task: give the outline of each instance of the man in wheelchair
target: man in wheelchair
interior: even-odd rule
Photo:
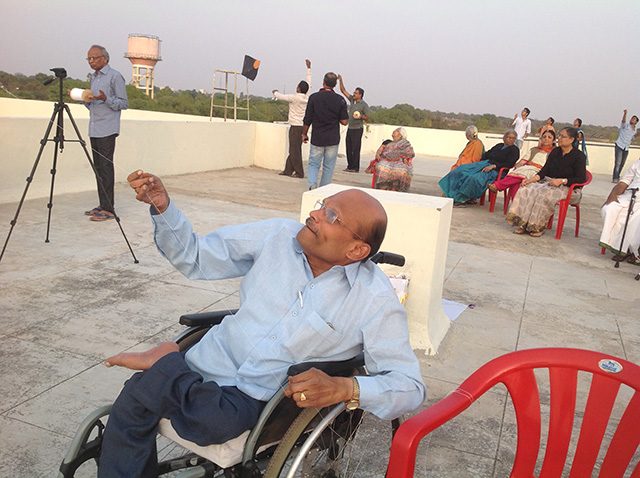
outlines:
[[[360,190],[347,190],[323,200],[303,224],[287,219],[272,219],[236,226],[227,226],[200,238],[193,231],[191,225],[173,203],[159,178],[139,170],[127,178],[138,200],[150,204],[155,241],[160,253],[188,278],[208,280],[245,276],[240,286],[240,307],[237,313],[224,319],[183,355],[174,342],[166,342],[144,353],[122,353],[106,360],[106,365],[141,370],[129,379],[112,407],[103,440],[98,473],[100,477],[158,476],[155,437],[160,418],[168,418],[179,435],[202,446],[226,442],[254,426],[266,401],[280,388],[292,363],[348,359],[363,351],[370,376],[332,377],[314,368],[289,378],[285,393],[300,407],[324,407],[344,402],[355,408],[359,407],[387,420],[419,407],[426,396],[418,362],[409,344],[406,314],[383,271],[367,259],[377,252],[386,232],[387,216],[380,202]]]

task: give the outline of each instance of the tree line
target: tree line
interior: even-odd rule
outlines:
[[[417,108],[408,104],[398,104],[390,108],[372,105],[369,123],[452,130],[465,130],[468,125],[476,125],[480,132],[501,134],[506,131],[512,118],[489,114],[477,115],[461,113],[448,113]],[[134,109],[204,116],[209,116],[211,109],[211,95],[195,90],[174,90],[170,88],[156,88],[153,100],[132,85],[127,85],[129,108]],[[26,99],[57,101],[59,94],[58,80],[47,86],[42,83],[52,75],[41,73],[31,76],[27,76],[19,73],[11,74],[0,71],[0,97],[14,97]],[[286,122],[288,114],[288,103],[274,99],[251,95],[249,99],[250,117],[252,121],[273,122]],[[618,127],[582,124],[587,140],[610,142],[614,142],[618,134]],[[64,89],[79,88],[90,88],[89,76],[86,80],[68,78],[64,79]],[[214,104],[218,106],[224,105],[224,94],[220,93],[214,96]],[[246,108],[247,103],[245,95],[241,93],[236,104],[242,108]],[[536,135],[537,129],[545,120],[532,120],[532,134]],[[216,106],[213,111],[214,117],[224,117],[224,109]],[[240,109],[237,113],[238,119],[247,119],[247,112]],[[233,106],[233,93],[227,93],[227,104]],[[556,130],[573,124],[555,122]],[[233,117],[233,112],[227,111],[227,117]],[[636,139],[633,144],[640,144],[640,139]]]

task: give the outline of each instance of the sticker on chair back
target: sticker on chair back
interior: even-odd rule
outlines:
[[[607,359],[603,359],[599,361],[598,366],[604,371],[611,373],[617,373],[621,372],[623,368],[621,364],[614,360]]]

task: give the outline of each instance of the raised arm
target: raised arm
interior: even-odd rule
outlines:
[[[352,95],[350,95],[344,86],[342,77],[339,73],[338,78],[341,92],[350,102],[352,99]]]
[[[623,110],[623,116],[621,121],[622,123],[626,123],[627,111],[627,109]]]
[[[312,79],[311,66],[311,61],[308,59],[305,60],[307,70],[306,81],[309,85],[309,89],[307,93],[309,95],[311,92]]]

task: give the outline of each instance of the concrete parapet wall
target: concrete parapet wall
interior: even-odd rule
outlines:
[[[121,125],[122,133],[116,142],[115,161],[116,181],[125,181],[128,174],[136,168],[142,168],[161,175],[170,175],[249,166],[254,162],[255,123],[224,123],[169,121],[123,120]],[[0,174],[2,178],[0,190],[0,203],[19,201],[36,160],[49,120],[40,118],[12,118],[0,117],[0,129],[3,133],[0,143]],[[96,189],[94,175],[83,149],[78,142],[73,142],[77,137],[70,122],[66,121],[64,151],[57,154],[55,193],[71,193]],[[53,141],[49,141],[45,146],[28,192],[29,199],[49,196],[55,146]],[[89,119],[78,119],[73,115],[90,154],[90,145],[86,136]],[[53,138],[53,130],[48,137]]]
[[[122,114],[121,134],[117,141],[115,157],[117,181],[123,181],[131,170],[140,167],[162,174],[177,174],[255,165],[263,168],[276,170],[283,169],[288,152],[288,126],[283,124],[239,121],[224,121],[218,118],[211,121],[206,117],[126,109]],[[0,98],[0,176],[0,203],[18,201],[25,186],[25,181],[34,163],[54,108],[54,102]],[[80,145],[67,141],[63,154],[59,154],[56,181],[56,193],[87,191],[95,188],[93,175]],[[452,163],[465,146],[467,141],[463,131],[456,131],[407,127],[408,137],[417,154],[452,158]],[[45,148],[28,197],[32,198],[48,196],[54,147],[51,141]],[[589,170],[596,174],[610,174],[613,167],[613,144],[588,142]],[[375,152],[383,140],[390,138],[395,125],[368,125],[363,136],[362,153]],[[81,104],[68,104],[83,138],[87,141],[88,110]],[[479,134],[487,150],[501,140],[501,134]],[[77,138],[68,117],[65,122],[65,136],[68,141]],[[640,148],[633,146],[629,155],[628,165],[640,156]],[[346,127],[342,127],[340,153],[344,154]],[[525,142],[523,154],[538,141],[532,138]],[[303,160],[308,158],[309,144],[303,146]]]

